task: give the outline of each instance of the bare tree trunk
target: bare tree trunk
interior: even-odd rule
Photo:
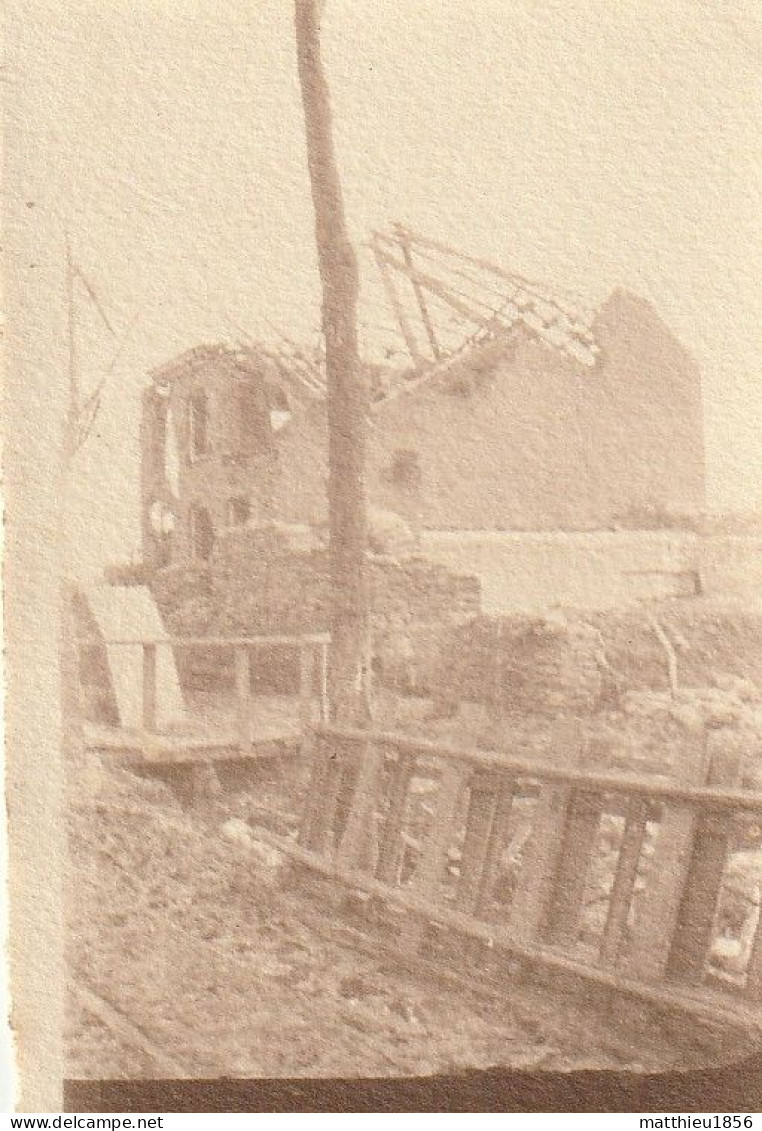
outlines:
[[[315,217],[316,240],[323,295],[322,320],[325,341],[328,395],[329,505],[331,581],[331,632],[332,638],[329,693],[332,718],[344,723],[361,724],[369,719],[370,624],[366,559],[367,521],[364,475],[368,405],[367,383],[360,371],[357,324],[359,277],[357,259],[346,229],[344,205],[333,139],[330,94],[320,55],[320,0],[295,0],[295,22],[298,68],[303,103],[308,162]]]

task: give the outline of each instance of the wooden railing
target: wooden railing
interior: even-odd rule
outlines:
[[[299,714],[302,725],[306,727],[313,723],[313,696],[317,688],[319,719],[324,722],[328,719],[327,679],[329,634],[303,634],[299,635],[243,636],[172,636],[111,639],[106,642],[108,646],[140,646],[142,650],[142,729],[148,733],[157,733],[157,656],[159,648],[167,647],[176,651],[191,648],[233,652],[234,664],[236,725],[239,745],[243,748],[250,744],[252,723],[252,654],[259,650],[281,648],[298,652],[299,660],[298,696],[300,705]]]
[[[428,742],[404,735],[322,727],[317,729],[315,761],[297,844],[280,837],[278,846],[301,863],[409,913],[399,939],[401,949],[421,953],[443,928],[544,967],[591,981],[615,991],[711,1018],[762,1030],[762,928],[758,929],[745,969],[732,979],[711,968],[709,962],[726,864],[740,822],[762,823],[762,794],[738,788],[738,748],[698,735],[683,751],[670,779],[585,769],[579,728],[571,724],[557,734],[553,756],[542,762]],[[605,814],[618,818],[606,900],[604,925],[593,936],[582,931],[586,884],[592,863],[600,858],[601,821]],[[512,891],[505,896],[505,854],[521,824],[529,832],[509,877]],[[424,795],[431,815],[422,821]]]

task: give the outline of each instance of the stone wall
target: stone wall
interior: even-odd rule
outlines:
[[[290,635],[327,631],[330,623],[328,553],[313,533],[251,527],[234,530],[220,541],[210,566],[175,567],[157,572],[152,588],[168,627],[180,634],[263,635]],[[480,610],[480,590],[477,578],[452,572],[445,567],[414,554],[400,559],[375,554],[369,559],[374,660],[377,679],[413,689],[438,658],[448,629],[476,617]],[[287,689],[295,680],[295,655],[276,650],[259,653],[255,665],[262,688]],[[196,649],[186,677],[205,684],[230,678],[230,660],[221,653],[212,664]]]

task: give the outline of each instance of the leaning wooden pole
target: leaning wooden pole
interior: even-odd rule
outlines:
[[[365,722],[369,714],[369,608],[366,558],[367,536],[367,513],[364,478],[368,400],[368,390],[359,365],[357,314],[359,295],[359,273],[357,259],[347,231],[343,197],[333,137],[330,93],[322,62],[320,46],[320,0],[295,0],[295,24],[298,70],[304,114],[307,157],[314,210],[319,269],[322,286],[322,323],[325,342],[328,398],[329,506],[331,585],[331,659],[329,677],[331,717]]]

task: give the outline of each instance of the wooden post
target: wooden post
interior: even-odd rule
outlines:
[[[727,811],[714,812],[710,810],[702,813],[697,822],[692,855],[667,968],[668,974],[679,980],[695,983],[702,980],[712,939],[733,823],[733,814]],[[710,766],[706,784],[711,786],[732,786],[738,782],[743,748],[737,737],[727,729],[709,732],[710,750]]]
[[[145,642],[142,646],[142,668],[143,690],[142,711],[143,729],[150,733],[155,733],[157,728],[157,645]]]
[[[531,832],[524,849],[524,857],[509,915],[510,929],[517,939],[528,942],[535,941],[545,925],[550,902],[555,892],[555,880],[565,835],[573,789],[568,785],[551,782],[541,786],[533,816]],[[575,720],[562,725],[554,739],[557,750],[571,767],[581,760],[582,749],[581,733]]]
[[[638,869],[647,830],[648,808],[647,803],[635,798],[630,804],[619,852],[616,870],[609,901],[609,906],[599,956],[600,963],[612,969],[617,964],[631,906]]]
[[[656,846],[646,877],[646,886],[639,904],[634,926],[627,973],[645,980],[660,980],[665,975],[692,856],[698,817],[696,807],[688,803],[671,801],[664,804]],[[706,748],[704,729],[694,734],[695,741],[688,743],[678,768],[681,782],[693,785],[704,783],[706,775]]]
[[[234,652],[235,662],[235,682],[236,696],[238,745],[241,752],[248,751],[251,744],[252,705],[250,657],[249,648],[245,645],[237,645]]]
[[[309,727],[312,721],[312,699],[315,658],[312,644],[302,643],[299,650],[299,715],[301,727],[304,731]]]
[[[464,842],[462,852],[456,906],[458,910],[470,913],[476,901],[485,867],[490,839],[497,809],[499,784],[494,774],[476,771],[472,776],[469,787],[469,801]]]

